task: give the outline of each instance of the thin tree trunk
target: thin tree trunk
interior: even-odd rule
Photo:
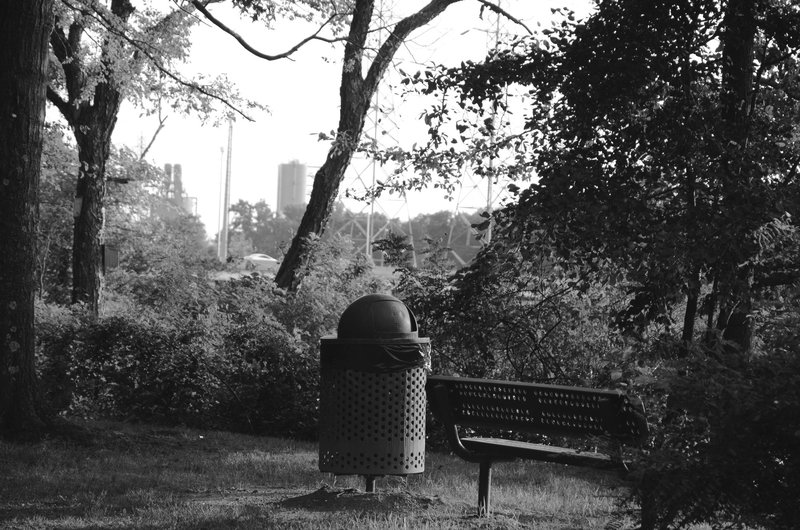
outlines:
[[[310,199],[298,229],[276,275],[276,285],[288,289],[295,289],[299,283],[298,273],[310,250],[303,243],[312,233],[321,234],[331,214],[341,182],[359,142],[370,102],[386,69],[393,59],[396,52],[412,31],[423,26],[438,16],[450,5],[461,0],[434,0],[415,13],[401,20],[391,31],[385,42],[381,44],[366,74],[362,75],[365,46],[374,7],[374,0],[356,0],[347,41],[345,48],[340,91],[340,116],[337,136],[324,163],[316,173]]]
[[[723,47],[722,58],[722,85],[721,100],[728,144],[734,146],[728,158],[728,169],[723,186],[723,201],[727,203],[727,211],[734,211],[741,203],[742,195],[748,193],[747,178],[747,168],[743,168],[740,162],[747,147],[749,132],[749,112],[754,73],[754,52],[757,29],[755,0],[729,0],[723,24],[724,28],[721,39]],[[741,267],[739,253],[732,251],[719,275],[720,309],[716,328],[722,332],[723,338],[732,342],[742,351],[749,351],[752,333],[752,320],[750,314],[752,307],[752,266]]]
[[[688,348],[693,339],[698,307],[698,303],[700,290],[699,271],[694,270],[687,289],[687,299],[684,317],[681,341],[682,345],[681,351],[684,355],[688,353]]]
[[[0,4],[0,118],[0,433],[6,434],[38,430],[43,424],[37,412],[34,343],[34,305],[36,258],[35,245],[43,129],[45,114],[45,94],[48,51],[48,38],[52,25],[52,0],[6,0]]]

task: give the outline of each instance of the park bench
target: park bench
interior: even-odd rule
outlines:
[[[445,427],[448,442],[453,452],[464,460],[479,464],[478,515],[490,515],[491,466],[493,462],[527,459],[604,469],[626,469],[621,454],[622,444],[640,444],[648,437],[648,428],[641,401],[620,391],[481,379],[439,376],[428,376],[426,386],[428,401],[434,415]],[[602,438],[609,440],[615,449],[608,454],[511,439],[509,433],[522,432],[561,437]],[[477,428],[503,432],[503,437],[462,437],[460,430]]]

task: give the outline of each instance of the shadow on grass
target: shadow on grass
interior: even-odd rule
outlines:
[[[341,512],[345,511],[368,512],[403,512],[425,510],[435,506],[444,504],[442,500],[437,497],[431,497],[415,494],[408,491],[384,492],[366,493],[352,488],[344,489],[337,489],[326,485],[311,493],[287,499],[279,503],[282,508],[315,511]]]

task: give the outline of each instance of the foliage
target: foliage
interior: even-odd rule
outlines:
[[[364,259],[352,259],[352,247],[346,241],[335,239],[327,243],[316,240],[318,261],[310,264],[302,290],[290,294],[277,289],[269,278],[255,274],[225,281],[212,281],[200,265],[166,256],[163,263],[136,259],[124,262],[120,270],[109,276],[108,295],[99,319],[91,318],[79,305],[69,309],[41,302],[37,308],[38,364],[46,400],[55,412],[146,420],[267,433],[280,433],[308,437],[315,436],[317,416],[319,338],[335,332],[339,316],[354,298],[386,288],[373,278]]]
[[[652,446],[640,472],[643,479],[639,492],[644,514],[660,528],[683,528],[693,523],[726,521],[749,527],[796,528],[800,522],[800,511],[796,502],[800,479],[800,453],[797,439],[800,427],[800,338],[795,329],[792,337],[767,353],[750,359],[740,355],[719,355],[706,351],[695,351],[686,362],[672,363],[656,389],[649,389],[652,415],[662,418],[656,425]]]
[[[65,139],[63,129],[55,124],[47,124],[43,140],[42,169],[40,181],[39,223],[37,229],[37,283],[39,297],[44,297],[56,303],[67,303],[70,299],[72,236],[72,204],[74,192],[74,183],[77,168],[74,150]]]
[[[470,268],[413,299],[421,305],[445,347],[440,368],[476,375],[511,374],[519,367],[522,378],[547,378],[552,365],[572,381],[631,388],[645,397],[656,435],[641,463],[642,528],[681,528],[696,522],[748,524],[785,528],[797,527],[797,385],[796,284],[798,279],[797,182],[797,15],[782,2],[648,2],[598,1],[596,12],[580,24],[568,15],[549,29],[490,54],[485,61],[409,76],[406,84],[436,97],[425,117],[431,129],[428,144],[410,152],[387,152],[385,156],[418,169],[416,186],[434,180],[446,188],[467,163],[481,165],[501,148],[510,154],[507,174],[535,173],[538,179],[525,189],[514,188],[518,200],[493,214],[497,243],[482,253]],[[528,90],[524,124],[506,132],[488,119],[494,109],[502,108],[505,88],[516,85]],[[535,340],[568,315],[576,316],[553,329],[576,331],[575,335],[548,335],[554,350],[546,350]],[[490,331],[474,339],[462,337],[464,329]],[[531,310],[515,301],[529,290]],[[706,325],[702,333],[695,332],[698,321]],[[449,341],[456,358],[447,358]]]
[[[391,266],[399,267],[406,266],[409,262],[409,254],[414,248],[405,235],[389,231],[384,237],[373,242],[373,249],[382,253],[384,257],[384,262]]]
[[[389,151],[384,156],[416,169],[418,179],[405,181],[413,187],[433,182],[446,189],[467,165],[485,171],[486,160],[509,160],[495,170],[513,176],[534,173],[539,180],[519,194],[517,203],[496,214],[496,222],[516,225],[521,230],[547,229],[547,239],[558,246],[559,258],[580,265],[598,260],[614,262],[616,273],[626,274],[633,298],[620,323],[632,332],[640,332],[650,321],[666,318],[686,298],[683,339],[690,342],[702,308],[706,321],[744,348],[750,348],[749,311],[760,284],[753,276],[793,282],[800,274],[796,266],[773,267],[758,260],[765,249],[760,234],[783,219],[796,226],[797,198],[797,107],[793,94],[797,58],[794,26],[777,20],[797,20],[781,2],[755,2],[747,16],[731,14],[736,2],[652,3],[604,0],[587,20],[578,23],[570,13],[539,34],[515,41],[489,54],[483,63],[466,62],[456,68],[437,68],[405,79],[412,89],[436,98],[425,118],[431,128],[428,143],[409,152]],[[492,121],[493,111],[504,110],[507,91],[524,93],[524,120]],[[754,22],[753,35],[739,24],[743,19]],[[701,290],[709,294],[701,305]]]
[[[284,208],[283,214],[279,215],[272,211],[263,199],[253,204],[241,199],[235,204],[230,206],[230,210],[234,215],[231,221],[229,240],[237,234],[241,234],[243,238],[251,244],[255,252],[265,253],[274,257],[280,256],[291,240],[302,216],[302,205],[290,205]]]
[[[491,246],[484,249],[470,266],[454,273],[441,258],[446,251],[433,241],[426,262],[420,270],[404,269],[397,292],[418,315],[423,330],[431,334],[434,350],[434,371],[438,373],[454,373],[467,376],[572,384],[609,384],[612,372],[619,371],[623,339],[607,330],[614,309],[625,299],[618,289],[598,285],[589,288],[577,270],[565,269],[555,264],[548,252],[524,253],[509,247],[501,237],[495,237]]]
[[[251,300],[234,315],[215,307],[197,318],[189,314],[168,318],[136,305],[126,311],[98,319],[55,317],[53,310],[39,312],[40,372],[52,408],[72,414],[98,415],[260,432],[276,432],[309,436],[313,431],[316,379],[315,360],[306,358],[298,340],[272,317],[254,306]],[[241,286],[227,285],[228,297],[243,291]]]
[[[142,160],[128,148],[112,148],[107,167],[106,223],[103,241],[118,248],[121,269],[108,271],[106,282],[112,288],[111,299],[120,294],[132,296],[139,301],[154,306],[164,303],[178,303],[182,293],[202,292],[202,280],[191,282],[205,276],[207,271],[215,268],[203,226],[198,218],[184,214],[163,192],[164,171]],[[59,126],[51,124],[47,127],[44,141],[38,245],[38,260],[39,296],[49,301],[62,304],[70,301],[72,254],[73,189],[76,177],[75,148],[68,142]],[[178,269],[189,267],[195,270],[196,277],[177,274]],[[181,285],[181,279],[190,281]]]
[[[339,318],[348,305],[361,296],[372,293],[388,291],[389,286],[371,274],[372,266],[362,254],[355,254],[350,240],[334,235],[328,242],[315,237],[308,238],[305,244],[311,247],[310,260],[306,262],[300,272],[303,282],[302,287],[294,292],[287,292],[274,306],[275,315],[288,328],[297,330],[307,348],[317,350],[321,337],[335,333]]]
[[[411,251],[416,246],[424,246],[425,240],[441,238],[446,240],[451,253],[457,262],[462,265],[472,259],[481,247],[473,227],[485,219],[476,213],[468,214],[461,212],[455,215],[449,211],[444,210],[432,213],[422,213],[407,221],[396,218],[390,218],[379,212],[371,213],[375,250],[382,251],[380,240],[395,237],[406,237]],[[303,214],[303,207],[299,205],[286,206],[282,215],[276,215],[263,200],[254,204],[240,200],[229,208],[233,214],[228,242],[237,241],[248,251],[265,253],[275,257],[282,257],[298,226]],[[330,216],[327,229],[320,238],[326,242],[336,235],[347,235],[355,241],[364,234],[357,227],[367,225],[367,214],[363,212],[356,213],[346,209],[342,203],[337,203]],[[229,244],[232,254],[242,258],[245,254],[239,246]],[[394,258],[388,255],[389,262]]]

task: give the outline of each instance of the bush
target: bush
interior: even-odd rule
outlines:
[[[347,241],[335,238],[330,242],[311,241],[318,246],[314,261],[306,270],[301,288],[293,294],[277,289],[271,279],[256,275],[230,281],[210,282],[193,272],[176,267],[160,284],[158,303],[143,305],[144,299],[128,289],[110,293],[100,318],[91,318],[78,308],[67,309],[41,303],[37,308],[39,371],[46,398],[54,411],[67,414],[98,415],[254,432],[314,437],[318,414],[319,362],[319,338],[335,332],[340,314],[353,300],[365,294],[387,289],[370,274],[370,265],[354,257]],[[125,285],[144,285],[149,281],[141,275]]]
[[[641,484],[638,493],[647,527],[682,528],[693,523],[725,521],[740,527],[752,525],[770,528],[800,528],[800,506],[797,502],[797,493],[800,489],[800,336],[795,335],[792,344],[753,358],[704,350],[695,351],[689,360],[673,365],[658,389],[650,389],[651,396],[662,395],[661,406],[656,407],[657,400],[651,399],[651,415],[661,420],[654,424],[653,447],[642,463]]]
[[[316,415],[316,360],[306,356],[307,349],[275,319],[259,314],[247,319],[240,314],[235,320],[225,313],[212,311],[200,318],[164,318],[141,307],[136,307],[127,312],[91,321],[80,316],[48,309],[39,312],[39,371],[48,402],[56,412],[94,416],[98,415],[258,432],[310,435]]]
[[[591,384],[604,377],[607,381],[610,364],[617,363],[624,348],[618,335],[609,331],[608,323],[620,296],[616,290],[599,286],[582,286],[571,273],[554,266],[546,258],[525,256],[497,245],[483,250],[469,267],[454,273],[440,259],[441,249],[434,245],[429,251],[429,258],[420,269],[403,269],[398,294],[416,313],[423,332],[432,338],[434,369],[436,373],[567,384]]]

